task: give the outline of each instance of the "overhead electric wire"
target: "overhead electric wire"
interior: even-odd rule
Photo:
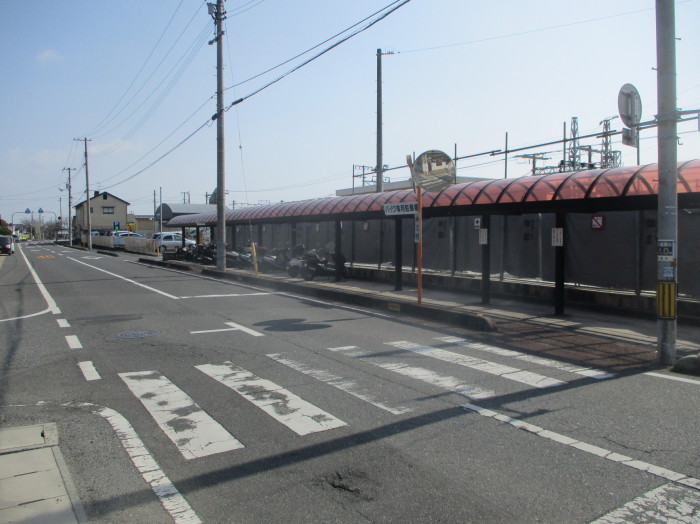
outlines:
[[[345,33],[375,16],[384,11],[389,7],[402,1],[400,0],[396,0],[390,4],[371,14],[361,20],[310,48],[276,65],[243,81],[237,83],[224,89],[228,90],[244,84],[273,71],[303,56]]]
[[[449,44],[416,49],[405,51],[397,51],[396,54],[404,54],[428,51],[478,43],[513,37],[567,27],[609,19],[636,14],[647,11],[654,11],[654,7],[642,9],[606,16],[583,20],[528,30],[474,40]],[[684,3],[692,0],[685,0],[676,3]]]
[[[329,46],[320,52],[273,80],[243,97],[230,104],[225,110],[226,112],[232,107],[252,97],[275,84],[291,74],[311,63],[328,52],[349,40],[355,36],[365,31],[384,19],[391,14],[411,1],[412,0],[402,0],[398,6],[394,7],[371,22],[364,27],[354,32]],[[397,2],[393,2],[390,6]]]
[[[226,111],[283,79],[334,48],[368,29],[411,1],[412,0],[398,0],[389,4],[379,13],[398,3],[399,4],[372,21],[364,27],[358,30],[328,47],[321,52],[299,65],[292,69],[266,85],[250,94],[236,101],[223,110]],[[176,145],[158,158],[142,169],[126,178],[116,183],[106,187],[103,189],[108,189],[114,187],[134,178],[149,169],[180,147],[194,136],[205,127],[211,124],[212,121],[216,119],[216,113],[212,118],[206,121]]]
[[[194,58],[204,45],[207,40],[207,31],[206,29],[200,33],[197,40],[190,46],[188,53],[185,57],[178,70],[174,71],[174,75],[160,93],[158,97],[147,111],[131,129],[116,143],[100,151],[95,152],[92,156],[98,158],[109,154],[120,148],[123,143],[134,135],[148,120],[163,102],[168,94],[179,80],[194,59]],[[149,99],[155,92],[150,95],[126,118],[128,119],[136,113]],[[166,75],[156,87],[159,88],[168,78]]]
[[[227,12],[228,17],[238,16],[239,15],[256,7],[266,0],[252,0],[245,3],[238,7],[228,11]],[[250,4],[255,4],[247,8]]]
[[[84,134],[84,136],[92,136],[103,128],[103,123],[105,127],[114,119],[105,122],[116,109],[124,98],[134,85],[155,52],[179,10],[185,0],[181,0],[170,19],[161,33],[158,39],[139,70],[134,77],[132,81],[118,100],[99,124],[88,133]]]
[[[206,106],[213,97],[213,95],[197,108],[191,115],[169,134],[155,146],[133,163],[117,173],[116,174],[102,180],[101,179],[101,184],[120,175],[134,166],[143,160],[160,146],[168,139],[179,130],[200,111],[205,106]],[[119,184],[115,184],[107,187],[113,187]],[[198,130],[204,127],[202,124]],[[205,124],[209,123],[208,120]]]

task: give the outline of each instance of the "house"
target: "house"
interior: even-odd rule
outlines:
[[[92,231],[98,231],[102,232],[110,230],[118,229],[127,230],[129,216],[126,208],[131,204],[107,192],[103,192],[95,191],[93,197],[89,198],[90,219]],[[73,219],[73,227],[74,235],[79,235],[88,231],[87,201],[82,201],[74,206],[75,212]]]

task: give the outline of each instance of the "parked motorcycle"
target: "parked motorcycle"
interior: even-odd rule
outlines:
[[[318,276],[336,276],[336,264],[339,263],[340,273],[341,278],[345,278],[345,259],[342,254],[331,252],[326,256],[321,256],[321,254],[315,250],[311,250],[304,255],[300,271],[303,279],[309,281]]]
[[[295,278],[300,275],[301,269],[303,265],[303,259],[306,252],[306,248],[303,244],[299,244],[292,248],[291,253],[291,257],[287,265],[287,270],[290,277]]]

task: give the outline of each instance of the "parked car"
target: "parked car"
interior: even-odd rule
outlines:
[[[134,238],[137,237],[144,238],[144,235],[135,232],[127,231],[115,231],[113,235],[113,247],[124,247],[126,237],[130,237]]]
[[[6,235],[0,235],[0,253],[10,255],[14,254],[14,241],[12,236]]]
[[[156,246],[160,251],[161,253],[169,250],[174,251],[183,245],[183,237],[179,234],[166,232],[160,233],[154,233],[151,238],[156,240]],[[194,241],[185,238],[185,247],[196,245]]]

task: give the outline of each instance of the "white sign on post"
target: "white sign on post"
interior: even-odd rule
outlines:
[[[415,214],[417,211],[417,202],[405,202],[401,203],[392,203],[384,204],[384,212],[386,216],[391,216],[409,214]]]
[[[564,244],[564,235],[563,228],[552,228],[552,247],[562,247]]]
[[[479,229],[479,245],[488,245],[488,229],[484,229],[483,228]]]

